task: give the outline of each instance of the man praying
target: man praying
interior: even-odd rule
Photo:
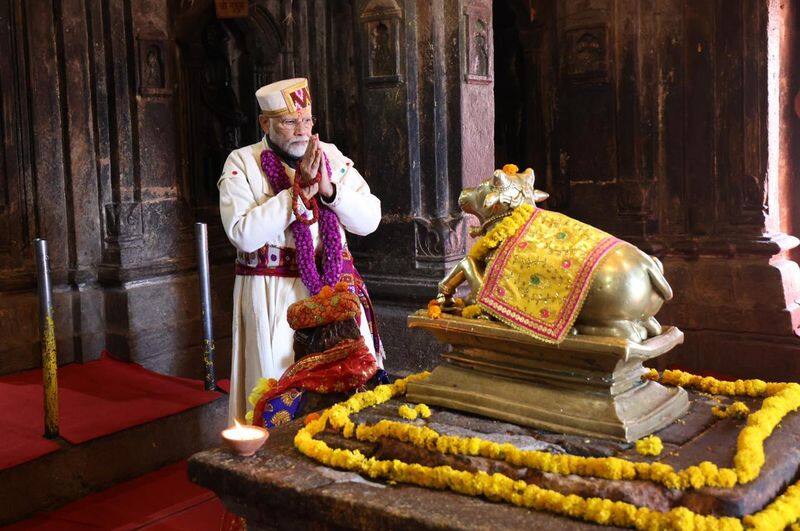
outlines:
[[[279,378],[294,361],[293,345],[294,333],[287,320],[287,308],[295,302],[318,293],[324,285],[333,286],[340,281],[346,282],[361,301],[359,329],[378,365],[382,365],[383,349],[378,336],[374,312],[363,282],[354,267],[346,242],[346,232],[364,236],[375,231],[381,219],[380,203],[351,161],[332,144],[322,142],[312,132],[314,121],[310,92],[306,78],[277,81],[259,89],[255,94],[261,109],[259,120],[264,136],[260,142],[233,151],[226,160],[218,185],[220,193],[220,213],[226,234],[237,250],[233,312],[231,385],[228,420],[244,420],[249,409],[247,397],[260,378]]]

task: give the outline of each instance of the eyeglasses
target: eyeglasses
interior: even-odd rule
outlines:
[[[277,122],[282,128],[287,129],[296,129],[298,125],[302,126],[304,128],[312,127],[316,122],[316,118],[313,116],[300,119],[282,119]]]

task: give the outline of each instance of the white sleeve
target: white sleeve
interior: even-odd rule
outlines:
[[[338,183],[334,183],[335,189],[335,197],[331,203],[323,202],[336,213],[340,221],[347,231],[357,235],[364,236],[370,234],[376,230],[381,220],[381,204],[379,199],[371,193],[369,187],[364,179],[354,167],[350,166],[347,172]]]
[[[241,252],[253,252],[268,243],[278,241],[289,226],[295,219],[292,209],[292,197],[290,189],[282,191],[259,206],[245,176],[245,168],[240,155],[232,153],[226,161],[218,186],[220,194],[220,214],[225,231],[232,244]]]

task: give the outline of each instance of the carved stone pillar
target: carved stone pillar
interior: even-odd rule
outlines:
[[[676,295],[658,316],[661,321],[679,326],[686,334],[685,344],[659,362],[732,375],[786,378],[800,371],[800,341],[796,335],[800,319],[800,268],[787,256],[799,241],[779,231],[787,229],[780,210],[788,195],[781,192],[779,112],[780,65],[778,31],[783,15],[780,3],[745,0],[734,4],[593,0],[581,3],[557,0],[539,3],[537,17],[544,30],[542,47],[556,59],[546,74],[542,115],[557,109],[547,133],[553,149],[545,167],[535,169],[554,197],[547,206],[611,231],[661,258]]]
[[[357,2],[357,20],[362,62],[359,84],[363,112],[361,117],[362,129],[358,162],[376,194],[381,198],[384,216],[381,226],[375,234],[353,243],[357,259],[363,264],[371,291],[379,298],[421,302],[435,295],[435,285],[448,268],[464,255],[466,248],[466,225],[457,203],[460,190],[488,176],[493,168],[493,63],[490,2],[444,0],[432,1],[369,0]]]
[[[127,9],[124,3],[91,3],[92,39],[106,53],[95,56],[95,91],[107,97],[97,99],[97,113],[102,125],[99,130],[98,150],[110,156],[99,158],[103,237],[102,261],[99,266],[99,280],[105,291],[106,347],[114,354],[165,372],[195,373],[176,354],[199,342],[195,318],[181,324],[180,314],[191,316],[185,301],[191,301],[194,288],[191,269],[194,263],[191,232],[192,217],[181,185],[178,158],[178,134],[174,29],[170,24],[169,2],[154,0],[136,4]]]
[[[383,220],[376,233],[364,238],[349,238],[356,260],[376,301],[392,370],[411,370],[427,364],[438,347],[425,338],[409,337],[405,322],[410,309],[434,297],[439,279],[467,251],[466,222],[456,201],[461,190],[490,175],[494,166],[493,121],[493,61],[491,3],[487,0],[359,0],[329,3],[331,17],[339,29],[334,37],[330,102],[340,102],[348,114],[331,118],[334,139],[355,162],[382,203]],[[349,15],[355,22],[355,36],[351,39],[345,21]],[[348,66],[354,62],[358,73],[352,81],[347,76]],[[346,52],[351,42],[361,52],[355,57]],[[357,90],[348,87],[348,82],[355,82]]]

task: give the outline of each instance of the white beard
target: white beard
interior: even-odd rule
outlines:
[[[295,141],[288,143],[284,146],[280,146],[285,152],[294,157],[302,157],[305,153],[308,144],[308,140],[303,141]]]
[[[293,138],[287,142],[277,140],[273,134],[271,129],[269,135],[270,141],[292,157],[301,157],[305,154],[310,138],[306,137],[300,138]]]

